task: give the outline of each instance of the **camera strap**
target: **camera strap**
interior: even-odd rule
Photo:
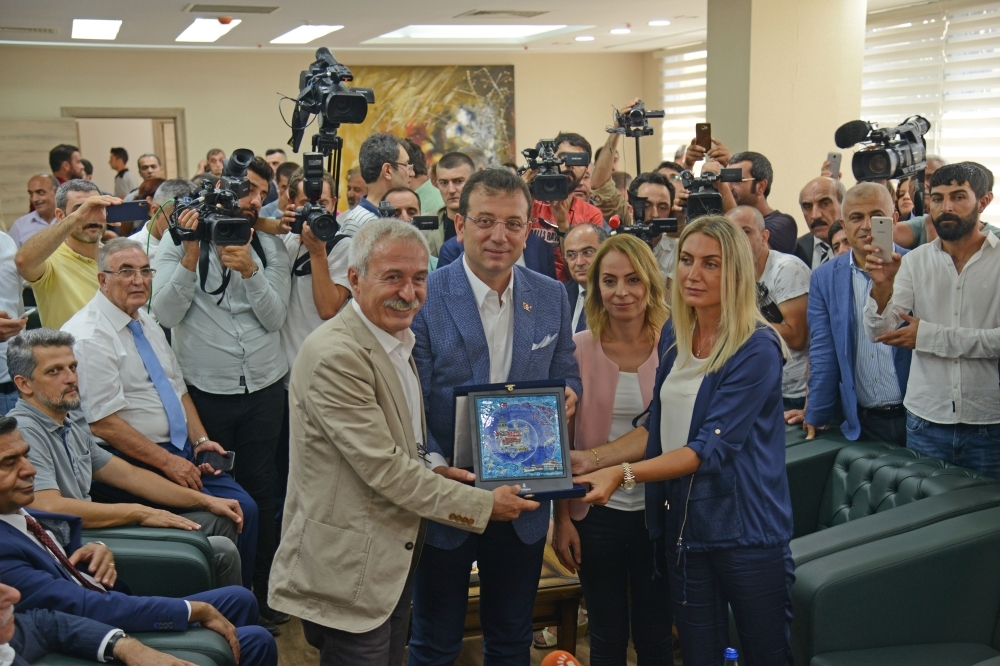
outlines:
[[[293,276],[300,277],[311,275],[311,267],[310,256],[308,251],[303,255],[297,257],[293,263],[291,272]],[[327,257],[339,242],[348,236],[339,234],[332,239],[326,242],[326,251]]]
[[[212,250],[212,243],[208,241],[200,241],[199,272],[200,288],[211,296],[220,295],[216,304],[220,306],[231,278],[230,269],[221,266],[222,282],[216,290],[209,292],[206,288],[207,278],[210,266],[210,254]],[[261,243],[256,233],[251,236],[250,244],[260,259],[263,269],[267,269],[267,260]]]

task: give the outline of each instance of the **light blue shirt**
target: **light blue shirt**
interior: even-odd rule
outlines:
[[[893,347],[880,343],[873,342],[869,339],[864,326],[864,311],[871,289],[871,280],[867,273],[856,265],[852,251],[850,258],[852,277],[853,305],[855,317],[855,345],[854,378],[858,405],[862,408],[885,407],[897,405],[903,402],[893,360]]]
[[[57,218],[53,218],[49,223],[41,218],[37,211],[32,211],[14,221],[9,230],[9,234],[19,248],[30,238],[42,230],[48,227],[51,222],[55,222]]]
[[[280,211],[278,206],[279,200],[276,200],[262,207],[259,212],[259,217],[281,220],[282,216],[282,211]]]
[[[4,232],[0,231],[0,311],[6,312],[8,318],[16,318],[21,312],[21,282],[16,268],[14,259],[17,249],[14,240]],[[0,342],[0,383],[10,382],[11,378],[8,371],[6,358],[7,342]]]

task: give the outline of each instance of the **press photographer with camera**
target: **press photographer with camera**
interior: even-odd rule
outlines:
[[[274,172],[262,158],[247,159],[249,151],[236,151],[226,165],[226,173],[217,192],[244,193],[226,212],[233,217],[213,217],[222,212],[219,208],[201,209],[193,201],[176,207],[170,230],[174,243],[162,243],[155,256],[152,308],[162,326],[172,329],[172,345],[192,399],[210,438],[228,451],[235,451],[235,477],[259,507],[259,529],[253,585],[265,621],[286,619],[271,612],[265,604],[269,572],[275,546],[275,509],[272,478],[275,452],[281,427],[284,394],[281,380],[289,369],[279,333],[285,321],[290,292],[291,273],[287,250],[281,240],[269,234],[239,227],[239,220],[248,225],[255,223]],[[214,221],[213,238],[198,226]]]
[[[439,222],[437,216],[431,215],[421,215],[421,199],[416,191],[408,187],[397,187],[387,192],[379,205],[381,216],[394,218],[413,224],[416,228],[424,233],[436,231]],[[438,268],[438,257],[430,255],[428,263],[428,273]]]
[[[676,260],[677,227],[675,218],[671,224],[673,205],[675,190],[667,178],[656,172],[646,172],[633,179],[628,191],[630,204],[637,219],[641,217],[642,223],[634,224],[630,227],[619,227],[619,231],[635,233],[649,244],[655,256],[668,291]]]

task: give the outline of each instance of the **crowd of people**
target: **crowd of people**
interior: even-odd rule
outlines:
[[[579,574],[589,618],[592,664],[624,664],[630,637],[641,664],[673,664],[672,624],[676,624],[685,664],[722,663],[731,607],[747,664],[788,664],[793,571],[791,502],[784,469],[786,425],[880,439],[1000,478],[1000,303],[993,292],[1000,273],[1000,230],[980,220],[992,200],[993,174],[980,164],[927,158],[922,215],[915,215],[915,179],[845,185],[826,165],[800,189],[803,236],[794,218],[768,205],[775,171],[764,153],[690,144],[677,157],[635,177],[618,170],[620,134],[612,133],[597,153],[581,134],[563,131],[555,138],[556,156],[586,154],[587,166],[565,166],[569,196],[563,201],[536,201],[529,186],[536,172],[491,162],[478,147],[447,153],[429,165],[424,146],[386,133],[368,136],[346,178],[346,208],[338,213],[335,182],[325,175],[318,201],[339,223],[337,239],[322,241],[308,224],[292,234],[296,210],[308,201],[303,170],[278,148],[250,162],[240,212],[253,225],[250,243],[221,246],[170,238],[167,221],[195,230],[200,218],[192,208],[175,215],[176,202],[223,175],[225,152],[209,150],[193,179],[165,178],[160,157],[143,154],[133,175],[124,148],[110,149],[115,191],[107,194],[91,181],[76,146],[53,147],[48,170],[27,180],[31,210],[0,235],[0,532],[0,616],[15,603],[19,634],[0,636],[27,660],[45,649],[34,636],[66,626],[89,637],[72,643],[85,658],[158,664],[126,631],[179,631],[196,622],[225,636],[243,664],[276,665],[279,627],[296,615],[324,663],[399,665],[408,644],[410,666],[453,663],[462,648],[471,567],[478,566],[485,661],[526,666],[532,645],[550,646],[551,630],[534,635],[531,617],[547,536],[562,564]],[[536,501],[519,497],[517,486],[478,490],[455,430],[455,386],[564,381],[574,478],[589,490],[580,500]],[[79,545],[79,529],[128,525],[201,530],[212,544],[217,589],[184,600],[131,596],[116,577],[113,552],[101,544]],[[720,213],[688,219],[683,172],[699,165],[703,173],[738,167],[739,182],[716,182]],[[151,218],[137,227],[106,222],[106,211],[128,200],[146,200]],[[679,230],[650,238],[623,233],[631,224],[676,217]],[[885,257],[872,241],[872,218],[891,217],[896,249]],[[420,231],[410,223],[419,215],[437,216],[437,229]],[[26,304],[34,303],[42,326],[29,329]]]

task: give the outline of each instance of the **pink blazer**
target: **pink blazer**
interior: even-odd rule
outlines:
[[[573,335],[576,346],[575,356],[579,366],[583,387],[583,396],[576,408],[574,450],[585,450],[607,443],[610,433],[619,372],[619,367],[604,354],[601,343],[588,329]],[[650,357],[638,369],[640,387],[643,403],[647,405],[651,402],[658,363],[657,351],[659,338],[658,333]],[[573,499],[570,504],[570,515],[575,520],[581,520],[587,515],[590,505]]]

